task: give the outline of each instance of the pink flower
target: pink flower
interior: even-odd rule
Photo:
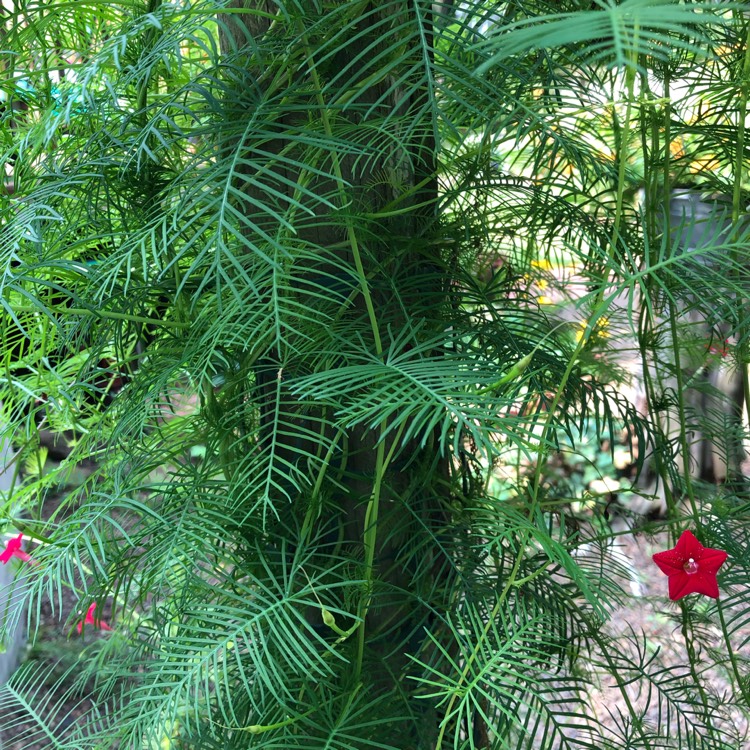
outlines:
[[[77,629],[78,634],[81,634],[83,629],[84,624],[87,625],[91,625],[101,630],[112,631],[112,628],[105,622],[94,618],[94,614],[96,607],[96,603],[92,603],[89,607],[85,618],[83,622],[79,622],[76,629]]]
[[[719,598],[717,572],[728,556],[726,552],[722,550],[703,547],[697,539],[690,531],[686,530],[682,534],[674,548],[653,555],[653,559],[662,572],[668,576],[669,592],[670,599],[675,601],[691,593],[698,593],[714,598]]]
[[[32,562],[31,558],[27,553],[22,550],[22,542],[23,534],[19,533],[17,537],[9,539],[4,550],[0,555],[0,562],[6,564],[12,557],[16,557],[21,560],[27,562]]]

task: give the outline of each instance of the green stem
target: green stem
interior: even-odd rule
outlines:
[[[315,481],[310,497],[310,501],[305,516],[300,534],[303,544],[308,543],[312,530],[314,521],[314,517],[320,507],[318,501],[319,496],[324,478],[329,466],[331,459],[341,437],[342,433],[338,432],[335,437],[331,442],[327,452],[322,462]]]
[[[380,439],[377,446],[373,487],[365,514],[363,534],[364,562],[364,582],[365,592],[358,608],[359,627],[356,660],[354,669],[355,681],[359,680],[363,665],[367,615],[372,599],[372,588],[374,576],[374,561],[377,542],[379,511],[383,478],[385,473],[385,436],[388,421],[382,420],[379,426]],[[363,262],[355,225],[352,217],[346,216],[346,232],[372,333],[377,357],[382,356],[383,348],[378,321],[375,311]],[[309,64],[309,70],[324,132],[333,141],[333,131],[327,106],[322,94],[323,87],[315,65],[311,46],[302,22],[298,18],[297,27]],[[332,148],[331,157],[341,209],[345,208],[348,202],[346,183],[338,153]]]
[[[712,738],[716,739],[715,730],[711,720],[712,712],[705,689],[696,668],[699,658],[696,654],[690,627],[691,623],[689,611],[684,601],[680,601],[682,624],[681,630],[685,644],[688,657],[688,664],[690,673],[701,700],[703,711],[703,720],[707,729]]]
[[[725,620],[721,599],[718,599],[716,603],[721,626],[723,639],[726,646],[733,674],[737,682],[737,686],[746,705],[750,708],[750,691],[748,688],[747,680],[742,677],[735,652],[732,647]]]
[[[733,175],[732,225],[737,232],[742,211],[741,194],[742,183],[745,171],[745,160],[744,155],[746,135],[746,118],[750,93],[750,29],[745,40],[746,45],[742,73],[742,80],[737,115],[737,136],[735,161]],[[734,676],[745,704],[750,707],[750,692],[746,681],[741,676],[735,652],[732,647],[725,620],[722,603],[718,599],[717,604],[723,639],[726,646]],[[747,415],[750,420],[750,384],[745,354],[741,358],[741,374],[744,402]],[[737,301],[740,324],[738,328],[739,337],[747,349],[748,328],[746,322],[746,300],[739,296]],[[735,248],[732,252],[732,275],[738,277],[739,251]]]
[[[699,518],[699,513],[692,480],[690,462],[692,454],[687,439],[686,423],[687,419],[685,399],[684,393],[686,388],[682,371],[680,346],[676,318],[676,312],[674,306],[669,304],[669,321],[676,383],[677,411],[677,416],[680,425],[679,438],[679,444],[683,459],[683,475],[686,493],[690,504],[693,519],[696,524]]]
[[[377,317],[375,312],[367,278],[364,268],[354,221],[351,217],[346,216],[346,228],[347,238],[352,254],[375,344],[376,353],[380,356],[383,350]],[[328,108],[322,94],[323,87],[315,65],[313,61],[313,54],[308,38],[301,21],[297,19],[297,25],[309,63],[309,70],[315,91],[315,95],[324,131],[329,138],[333,141],[333,131],[329,116]],[[342,209],[349,203],[346,191],[346,182],[344,178],[339,155],[335,149],[331,149],[331,158],[338,194]]]
[[[364,558],[364,595],[360,601],[357,614],[360,621],[357,644],[357,652],[355,666],[355,680],[359,680],[363,666],[366,629],[366,619],[372,600],[372,589],[374,577],[374,563],[379,515],[379,509],[382,485],[385,469],[385,444],[382,438],[377,447],[375,477],[370,500],[365,513],[363,536]]]
[[[619,133],[618,144],[618,172],[615,214],[610,245],[608,249],[608,256],[609,266],[615,254],[619,238],[619,232],[624,210],[624,197],[626,182],[626,172],[629,149],[629,143],[632,126],[632,119],[633,103],[635,96],[635,83],[637,70],[635,63],[635,59],[631,59],[626,68],[625,76],[627,101],[624,119]]]
[[[658,362],[659,353],[656,349],[655,345],[649,348],[646,343],[649,339],[653,339],[653,322],[645,304],[640,311],[638,330],[638,341],[642,367],[641,371],[642,381],[646,403],[651,413],[655,412],[654,406],[657,400],[655,396],[656,387],[648,365],[649,361]],[[659,445],[657,445],[652,459],[654,463],[656,473],[663,489],[666,506],[668,523],[674,542],[677,536],[679,510],[671,487],[667,470]],[[645,294],[651,294],[651,279],[647,277],[645,285]]]
[[[184,329],[190,328],[191,324],[187,322],[170,321],[152,318],[126,313],[121,313],[110,311],[71,307],[50,307],[46,308],[51,312],[61,314],[86,315],[104,319],[121,320],[129,322],[146,324],[156,326]],[[30,306],[12,305],[13,312],[39,312],[38,308]]]
[[[445,734],[449,725],[454,704],[459,696],[459,694],[463,694],[461,687],[467,676],[477,656],[481,650],[483,643],[491,628],[510,587],[506,587],[501,593],[489,616],[476,645],[466,662],[453,691],[450,700],[444,713],[443,721],[441,722],[439,734],[435,744],[435,750],[442,750],[442,745]],[[514,572],[517,571],[518,564],[522,556],[522,549],[517,557]]]
[[[672,138],[671,133],[671,117],[672,113],[671,96],[671,83],[670,70],[668,64],[665,64],[663,69],[664,77],[663,85],[665,97],[664,118],[663,122],[664,136],[663,163],[662,162],[663,201],[665,221],[664,232],[668,242],[671,232],[671,224],[670,213],[668,209],[671,198],[671,191],[672,187],[671,176],[672,157],[670,147]]]
[[[742,72],[742,79],[737,114],[737,135],[735,161],[733,175],[732,225],[737,231],[742,210],[741,199],[741,188],[745,170],[745,160],[744,155],[746,136],[746,121],[748,106],[750,99],[750,29],[745,40],[746,47]],[[748,376],[747,358],[744,353],[747,349],[747,340],[749,332],[746,320],[746,300],[739,294],[737,300],[739,320],[738,334],[744,350],[741,358],[741,377],[744,402],[748,420],[750,420],[750,380]],[[736,279],[739,275],[739,267],[740,261],[738,249],[733,249],[732,254],[732,274]]]
[[[139,114],[142,118],[142,122],[145,128],[147,120],[146,110],[148,102],[148,92],[151,81],[151,76],[145,76],[140,84],[137,97],[137,103],[136,107]],[[151,47],[155,38],[156,30],[152,25],[146,32],[144,40],[144,48],[147,52]],[[154,13],[161,6],[161,0],[149,0],[148,4],[145,11],[145,15]]]

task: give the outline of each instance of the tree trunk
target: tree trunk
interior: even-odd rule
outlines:
[[[322,138],[340,139],[343,149],[332,148],[317,164],[303,162],[297,171],[269,162],[265,167],[276,176],[275,187],[292,203],[299,198],[294,186],[302,185],[315,196],[327,196],[333,206],[310,206],[316,216],[288,211],[294,225],[293,242],[332,252],[331,263],[322,254],[319,266],[300,268],[295,279],[299,298],[306,306],[318,304],[305,290],[317,289],[321,279],[341,284],[339,318],[350,321],[375,357],[382,358],[408,321],[430,318],[429,308],[441,297],[440,257],[422,251],[420,239],[432,230],[437,197],[436,141],[432,121],[431,92],[418,80],[430,58],[431,32],[425,28],[427,59],[422,48],[405,55],[398,72],[404,77],[394,86],[394,74],[377,81],[359,80],[358,58],[394,54],[381,39],[385,27],[419,22],[412,5],[403,2],[396,17],[392,3],[381,14],[375,2],[361,5],[356,31],[350,26],[345,31],[352,37],[331,56],[317,49],[337,31],[314,29],[315,15],[293,22],[298,39],[287,54],[299,59],[288,87],[286,114],[278,121],[279,131],[309,128]],[[323,538],[323,545],[339,542],[366,581],[355,613],[366,622],[348,638],[351,680],[385,694],[410,691],[416,685],[403,676],[412,663],[404,654],[418,651],[430,610],[416,603],[421,593],[413,589],[415,559],[404,560],[401,551],[416,534],[425,536],[425,556],[432,537],[443,524],[441,491],[421,486],[419,476],[441,477],[445,488],[448,464],[436,457],[437,445],[395,450],[393,460],[384,465],[394,440],[381,440],[386,424],[348,429],[331,461],[340,478],[324,513],[315,522],[322,528],[336,529]],[[299,413],[297,436],[275,434],[271,406],[281,388],[289,402],[295,400],[286,383],[309,371],[310,360],[276,343],[254,366],[256,394],[262,421],[261,443],[273,441],[280,461],[297,464],[302,456],[320,449],[310,437],[323,421],[331,440],[335,433],[325,412]],[[265,16],[234,14],[225,19],[222,40],[224,54],[233,55],[250,40],[257,42],[283,32]],[[256,209],[267,198],[248,181],[238,180],[249,199],[241,208],[269,235],[279,231],[273,220]],[[378,126],[391,135],[390,145],[365,159],[357,148],[357,129]],[[274,82],[248,52],[248,75],[257,81],[260,107]],[[316,499],[288,488],[300,527]],[[237,0],[231,6],[276,12],[275,3]],[[281,153],[288,144],[283,137],[265,144],[268,154]],[[412,748],[429,737],[412,737],[414,726],[401,730]],[[356,91],[353,107],[329,103],[352,95]],[[398,207],[392,216],[375,216],[387,205]],[[419,294],[397,288],[404,278]],[[320,622],[320,611],[309,612],[310,620]],[[422,285],[414,284],[415,274],[424,276]],[[342,264],[352,270],[342,279]],[[355,618],[341,626],[347,628],[357,623]],[[339,83],[337,73],[349,71]]]

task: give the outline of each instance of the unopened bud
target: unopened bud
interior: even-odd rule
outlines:
[[[321,610],[322,617],[324,624],[332,629],[336,627],[336,621],[334,615],[328,610],[324,607],[322,607]]]

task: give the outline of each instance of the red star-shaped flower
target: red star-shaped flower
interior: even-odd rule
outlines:
[[[22,541],[23,535],[21,532],[17,537],[9,539],[4,550],[0,555],[0,562],[6,564],[12,557],[16,557],[21,560],[26,562],[30,562],[31,558],[27,553],[22,550]]]
[[[85,618],[83,622],[79,622],[76,629],[77,629],[78,634],[81,634],[84,625],[91,625],[102,630],[111,631],[112,629],[108,624],[101,620],[95,619],[94,614],[96,607],[96,603],[92,603],[89,607]]]
[[[718,570],[728,557],[727,553],[722,550],[703,547],[697,539],[690,531],[686,530],[682,534],[674,548],[653,555],[653,559],[662,572],[668,576],[669,592],[670,599],[675,601],[691,593],[697,593],[718,599],[719,593],[716,575]]]

